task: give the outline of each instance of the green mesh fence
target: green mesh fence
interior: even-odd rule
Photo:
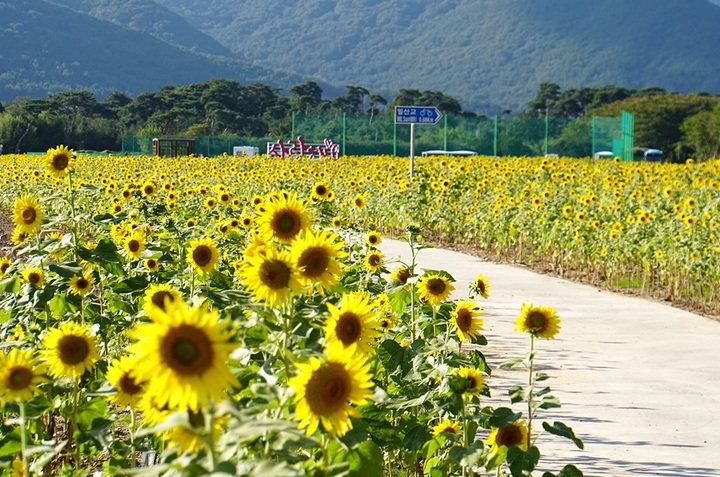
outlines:
[[[632,115],[624,113],[623,117],[570,119],[559,117],[478,117],[444,116],[436,125],[414,125],[414,154],[433,150],[452,151],[465,150],[484,155],[509,156],[541,156],[547,154],[574,157],[589,157],[602,150],[612,151],[623,159],[632,148]],[[344,155],[387,155],[410,156],[410,125],[395,125],[393,115],[315,115],[295,114],[292,121],[291,136],[284,138],[225,136],[210,136],[195,137],[197,154],[216,156],[224,153],[231,154],[234,146],[256,146],[262,154],[266,151],[268,142],[287,141],[302,136],[306,144],[321,143],[326,139],[331,139],[340,145],[340,153]],[[134,154],[152,154],[152,136],[126,136],[122,142],[123,152]]]

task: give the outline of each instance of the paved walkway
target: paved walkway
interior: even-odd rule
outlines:
[[[514,330],[514,323],[523,302],[555,307],[561,320],[561,330],[555,340],[537,340],[536,369],[547,372],[553,378],[546,382],[562,403],[562,408],[539,412],[538,420],[560,421],[571,427],[586,445],[584,450],[577,449],[569,440],[545,433],[536,442],[542,454],[538,475],[545,471],[558,472],[567,463],[575,464],[587,476],[720,476],[720,322],[654,302],[600,290],[589,286],[531,272],[522,268],[490,263],[468,255],[440,249],[423,249],[418,254],[419,268],[446,270],[456,279],[454,298],[465,297],[470,284],[478,273],[486,274],[490,284],[490,298],[482,302],[485,318],[484,332],[490,344],[482,349],[494,371],[488,381],[495,407],[510,405],[505,388],[525,382],[527,372],[518,370],[494,370],[501,361],[527,353],[528,337]],[[379,245],[388,260],[401,259],[409,263],[410,251],[408,243],[386,239]]]

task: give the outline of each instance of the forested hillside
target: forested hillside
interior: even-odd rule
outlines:
[[[632,88],[655,86],[679,92],[720,91],[720,57],[716,53],[717,30],[720,25],[720,8],[705,0],[502,0],[418,0],[411,2],[395,0],[267,0],[260,2],[225,0],[155,0],[182,15],[229,48],[250,58],[276,67],[342,84],[360,85],[380,92],[409,88],[439,90],[459,99],[466,109],[488,113],[489,108],[516,109],[525,105],[541,82],[550,81],[569,87],[615,84]]]

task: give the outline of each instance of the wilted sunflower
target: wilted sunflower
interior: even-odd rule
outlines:
[[[22,349],[15,347],[8,354],[0,357],[0,401],[29,401],[38,391],[40,385],[49,380],[45,377],[46,369],[40,362],[40,358],[34,350]]]
[[[92,290],[94,283],[94,277],[91,272],[84,271],[81,275],[77,275],[70,278],[68,284],[72,293],[79,296],[84,296]]]
[[[435,273],[425,273],[419,280],[417,285],[420,299],[425,302],[434,305],[440,304],[446,300],[454,289],[454,287],[445,276]]]
[[[380,233],[376,231],[371,231],[366,234],[365,238],[365,242],[368,246],[372,247],[376,247],[381,243],[382,239],[382,237]]]
[[[59,328],[51,328],[42,341],[44,349],[40,351],[49,369],[49,374],[56,378],[66,377],[74,379],[78,379],[100,359],[97,348],[96,339],[90,332],[90,327],[72,322],[63,323]]]
[[[451,313],[451,322],[456,328],[461,342],[465,340],[471,342],[478,336],[478,332],[482,329],[483,321],[480,317],[481,313],[481,309],[469,298],[464,300],[458,300],[455,308]]]
[[[7,271],[12,265],[13,261],[9,258],[4,256],[0,258],[0,275],[4,275]]]
[[[141,398],[144,387],[144,383],[137,381],[134,376],[134,369],[138,365],[132,357],[128,356],[124,356],[119,359],[113,360],[106,373],[106,380],[115,388],[115,393],[109,396],[108,400],[113,403],[122,406],[137,406]]]
[[[74,156],[74,151],[63,145],[57,147],[48,149],[46,163],[46,171],[56,177],[63,177],[67,174],[71,161]]]
[[[296,399],[295,420],[299,422],[299,428],[305,428],[308,436],[313,435],[321,422],[326,431],[332,435],[342,437],[352,426],[351,417],[360,417],[359,412],[350,405],[364,405],[370,396],[373,383],[369,364],[362,354],[350,354],[344,355],[340,352],[329,353],[323,360],[312,356],[307,364],[297,363],[300,373],[289,380],[288,385],[295,389]]]
[[[443,434],[448,434],[457,435],[461,433],[461,427],[459,423],[446,419],[435,425],[432,427],[433,433],[433,437],[437,437]]]
[[[187,254],[187,261],[200,273],[209,272],[216,266],[219,261],[220,254],[218,249],[211,239],[201,239],[199,240],[194,240],[190,242],[190,247]]]
[[[31,236],[30,234],[25,231],[20,227],[16,226],[12,232],[11,239],[12,243],[16,245],[20,245],[26,243]]]
[[[45,215],[40,207],[39,201],[34,197],[25,195],[19,198],[15,201],[12,219],[13,223],[21,230],[30,235],[35,234],[40,228]]]
[[[290,252],[293,262],[297,269],[299,282],[303,287],[307,287],[309,291],[316,290],[322,294],[331,287],[338,282],[339,278],[342,274],[342,264],[340,260],[346,257],[347,253],[342,250],[343,242],[337,240],[338,236],[335,232],[316,231],[308,229],[299,235],[297,239],[292,242]]]
[[[311,218],[302,201],[298,200],[296,196],[292,194],[281,194],[273,199],[266,200],[263,204],[264,211],[260,212],[256,220],[258,229],[262,235],[267,240],[276,239],[283,242],[289,242],[295,238],[301,231],[307,229],[311,224]]]
[[[166,284],[151,284],[144,294],[144,302],[143,309],[149,317],[154,318],[156,311],[165,311],[165,300],[172,301],[182,300],[182,295],[178,290]]]
[[[340,308],[330,303],[326,304],[331,316],[325,322],[325,345],[329,348],[338,348],[344,352],[350,354],[357,352],[365,355],[371,351],[370,345],[373,339],[383,334],[374,328],[379,325],[380,312],[374,310],[374,304],[370,302],[370,297],[363,291],[342,294]]]
[[[540,306],[536,307],[531,304],[523,304],[521,311],[521,315],[515,319],[516,331],[527,332],[534,336],[549,339],[553,338],[559,332],[560,326],[559,327],[560,320],[554,308],[545,306]]]
[[[482,274],[478,274],[471,285],[471,291],[475,294],[479,295],[483,298],[488,299],[489,297],[490,284],[486,276]]]
[[[146,247],[145,241],[145,237],[143,233],[139,231],[135,231],[126,237],[123,243],[123,247],[131,258],[136,260],[140,259],[141,256]]]
[[[490,446],[490,452],[495,453],[499,451],[505,451],[509,448],[517,446],[524,450],[527,448],[527,435],[528,437],[527,427],[524,422],[520,420],[499,428],[493,427],[488,437],[484,442]]]
[[[230,352],[238,345],[231,342],[232,332],[227,324],[219,320],[217,310],[210,310],[201,305],[190,307],[183,300],[165,301],[165,311],[156,311],[151,322],[138,324],[129,334],[136,340],[128,349],[138,364],[134,369],[135,380],[146,383],[145,394],[160,407],[166,406],[171,410],[199,410],[207,407],[209,400],[220,401],[225,397],[225,391],[238,382],[227,367]]]
[[[44,283],[45,277],[42,269],[34,267],[28,268],[22,271],[22,276],[25,283],[29,283],[34,286],[40,288]]]
[[[365,256],[363,260],[363,264],[366,269],[371,273],[377,273],[382,271],[383,267],[384,255],[380,251],[372,249]]]
[[[299,291],[301,287],[298,277],[298,272],[292,264],[293,262],[289,253],[269,246],[264,249],[264,254],[258,254],[248,255],[246,250],[244,264],[237,273],[244,285],[254,296],[256,301],[264,301],[268,307],[276,307],[286,302],[291,296],[293,292]]]

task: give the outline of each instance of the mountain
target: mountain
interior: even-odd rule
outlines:
[[[181,47],[172,45],[159,38],[164,35],[156,30],[157,37],[143,31],[134,30],[48,1],[34,0],[0,1],[0,99],[4,102],[19,96],[45,97],[49,94],[69,90],[88,90],[100,99],[113,91],[121,91],[131,95],[157,90],[164,85],[178,85],[205,81],[212,78],[229,78],[245,83],[259,82],[280,87],[288,87],[307,81],[303,77],[274,70],[237,57],[214,55],[203,52],[225,49],[211,39]],[[188,38],[202,39],[204,35],[194,30],[179,16],[172,14],[163,20],[173,19],[189,30]],[[75,0],[66,4],[82,9],[86,2]],[[172,13],[153,2],[143,2],[159,9]],[[137,23],[147,26],[146,19]]]
[[[558,83],[564,88],[613,84],[631,88],[660,87],[676,92],[720,91],[720,59],[714,43],[720,23],[720,8],[706,0],[412,0],[265,0],[261,2],[229,0],[154,0],[177,13],[233,51],[255,61],[343,85],[359,85],[374,91],[396,91],[402,88],[441,91],[458,99],[466,109],[523,108],[544,80]]]

